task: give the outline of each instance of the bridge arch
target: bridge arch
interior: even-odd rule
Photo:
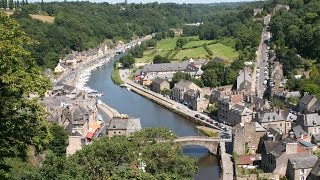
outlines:
[[[185,137],[180,137],[173,141],[180,144],[183,146],[194,145],[195,145],[204,147],[208,149],[210,153],[216,155],[218,154],[218,150],[220,143],[220,139],[216,138],[211,138],[200,136],[189,136]]]

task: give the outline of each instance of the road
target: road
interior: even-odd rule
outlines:
[[[258,50],[256,65],[255,72],[253,72],[253,75],[255,91],[258,97],[262,98],[266,89],[264,84],[267,84],[265,83],[269,78],[269,71],[268,60],[269,62],[267,45],[266,45],[265,41],[270,39],[268,34],[267,27],[269,25],[271,17],[271,15],[269,15],[264,17],[264,23],[265,27],[263,29],[260,47]]]
[[[221,130],[223,127],[227,129],[231,130],[231,127],[221,123],[220,124],[221,127],[215,125],[205,120],[210,119],[215,123],[219,123],[217,121],[213,120],[208,116],[199,112],[195,111],[194,111],[190,109],[184,105],[172,100],[168,98],[163,96],[164,95],[159,94],[147,89],[139,84],[134,82],[127,78],[129,74],[127,70],[120,70],[120,76],[124,82],[132,88],[136,88],[142,91],[155,97],[160,101],[160,100],[164,102],[167,106],[169,106],[176,111],[179,111],[188,116],[194,118],[198,120],[203,124],[209,127],[210,127]],[[194,117],[197,115],[197,114],[204,118],[204,120],[199,118]],[[230,134],[231,134],[231,131],[226,132]]]

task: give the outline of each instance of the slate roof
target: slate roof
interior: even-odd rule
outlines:
[[[135,73],[133,74],[136,76],[137,76],[141,75],[142,69],[137,69]]]
[[[311,114],[307,114],[303,115],[304,125],[305,126],[312,126],[317,125],[315,126],[320,126],[320,115],[319,117],[318,113],[315,113]]]
[[[258,122],[255,122],[256,130],[256,132],[263,132],[267,130],[261,126]]]
[[[274,112],[267,112],[265,113],[264,113],[262,117],[259,118],[259,122],[267,122],[278,121],[282,121],[285,119],[283,118],[276,113]]]
[[[297,115],[296,115],[292,113],[288,112],[287,116],[286,114],[285,116],[285,120],[288,121],[295,121],[297,119]]]
[[[190,89],[188,90],[183,94],[190,96],[199,97],[197,95],[199,94],[197,93],[201,93],[197,90]]]
[[[307,134],[308,133],[304,131],[300,125],[296,126],[292,128],[294,134],[296,138],[301,138],[301,134],[302,135],[306,136]]]
[[[313,138],[318,142],[320,141],[320,134],[312,134]]]
[[[277,145],[274,146],[270,152],[272,154],[276,157],[276,158],[280,156],[285,152],[286,148],[286,144],[289,143],[295,143],[297,142],[293,139],[291,138],[286,138],[284,139],[283,139],[279,141],[278,141]]]
[[[236,105],[232,106],[231,111],[235,111],[239,112],[240,115],[244,115],[248,112],[246,111],[250,111],[250,109],[248,109],[248,108],[244,106],[239,104],[234,104]]]
[[[307,104],[315,97],[312,95],[306,94],[308,95],[303,96],[300,100],[300,103]]]
[[[302,140],[298,140],[299,143],[303,146],[308,148],[312,148],[316,146],[316,145],[307,141]]]
[[[275,129],[271,127],[267,129],[266,132],[267,135],[270,136],[274,137],[274,140],[277,141],[281,140],[282,136],[282,134],[280,134],[280,132]]]
[[[167,63],[153,64],[148,64],[143,67],[142,72],[160,72],[177,71],[187,71],[187,70],[191,71],[192,70],[188,69],[189,63],[188,61],[184,61],[182,62]],[[196,68],[195,73],[198,69],[198,68],[194,66],[191,66]]]
[[[270,152],[278,143],[279,142],[273,141],[264,141],[264,145],[266,153],[270,153]]]
[[[64,87],[62,88],[66,93],[70,93],[74,91],[75,89],[76,91],[76,87],[72,86],[62,83],[59,82],[55,84],[54,89],[57,88],[55,89],[60,88],[61,88],[62,85]]]
[[[289,157],[289,161],[292,165],[293,169],[305,169],[314,167],[314,166],[317,162],[318,161],[318,157],[312,154],[294,154]]]
[[[115,118],[114,120],[113,118],[107,128],[109,130],[126,130],[128,125],[128,120],[126,119],[121,119]]]
[[[310,173],[314,175],[315,176],[316,176],[320,177],[320,160],[319,158],[313,167]]]
[[[299,91],[290,91],[292,92],[287,92],[285,95],[286,98],[293,97],[298,97],[298,99],[301,95]]]
[[[309,109],[308,111],[313,112],[318,112],[320,109],[320,100],[317,100]]]
[[[175,84],[174,88],[180,89],[181,90],[185,88],[187,88],[194,82],[186,80],[183,79],[181,80],[177,83]]]
[[[159,77],[156,77],[153,81],[153,83],[160,84],[164,82],[165,82],[165,80]]]

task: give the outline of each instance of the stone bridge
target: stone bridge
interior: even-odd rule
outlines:
[[[205,147],[209,150],[210,153],[216,155],[218,154],[218,150],[220,142],[220,139],[218,138],[213,138],[202,136],[187,136],[183,137],[179,137],[173,141],[179,143],[184,146],[185,145],[196,145],[200,146]]]

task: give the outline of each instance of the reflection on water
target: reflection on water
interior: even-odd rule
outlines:
[[[183,149],[183,153],[187,155],[198,159],[199,172],[194,177],[195,180],[216,180],[220,179],[220,168],[218,165],[219,163],[216,156],[209,154],[209,153],[208,149],[200,146],[189,145],[191,146],[184,146]]]
[[[201,135],[195,127],[193,123],[186,119],[150,101],[145,98],[123,88],[121,88],[113,83],[111,79],[111,74],[113,67],[113,61],[110,61],[107,65],[102,68],[93,71],[89,80],[88,85],[91,88],[105,94],[100,99],[112,107],[118,110],[119,112],[127,114],[131,117],[140,117],[142,127],[163,127],[168,128],[175,132],[179,136],[194,136]],[[219,179],[220,172],[217,160],[215,156],[209,154],[207,149],[199,146],[187,146],[183,148],[183,152],[188,155],[199,159],[199,173],[195,177],[196,180],[212,180]]]

